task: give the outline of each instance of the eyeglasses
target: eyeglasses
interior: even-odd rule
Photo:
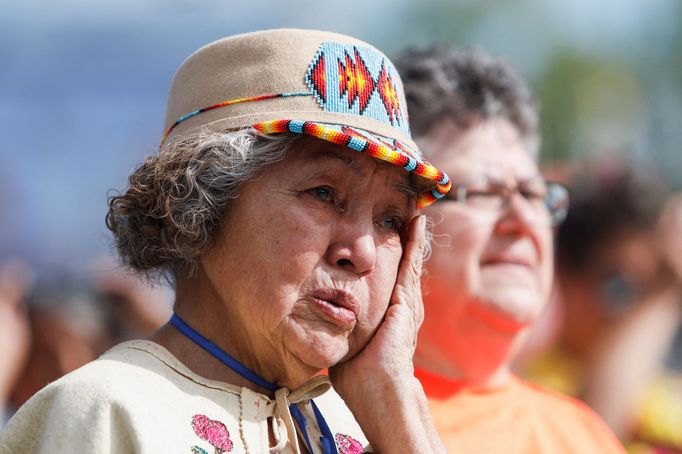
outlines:
[[[443,199],[459,202],[477,208],[493,211],[499,211],[508,204],[513,194],[519,193],[530,207],[537,212],[543,212],[548,214],[552,225],[559,225],[565,218],[569,207],[570,193],[567,187],[559,183],[546,181],[541,178],[537,178],[522,182],[513,188],[497,183],[485,177],[481,177],[467,184],[454,185],[451,191]]]

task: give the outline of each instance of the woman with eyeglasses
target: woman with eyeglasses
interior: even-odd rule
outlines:
[[[413,134],[427,157],[451,176],[454,186],[443,202],[426,210],[433,236],[431,258],[425,263],[424,292],[425,320],[419,335],[415,359],[416,374],[425,390],[436,427],[450,452],[479,452],[512,454],[545,453],[623,453],[617,440],[595,414],[577,402],[531,385],[512,374],[511,362],[548,301],[553,275],[552,228],[565,217],[570,196],[565,187],[545,180],[537,166],[539,138],[537,108],[524,80],[507,64],[477,51],[456,49],[446,46],[435,46],[429,49],[409,51],[400,57],[397,65],[404,82]]]

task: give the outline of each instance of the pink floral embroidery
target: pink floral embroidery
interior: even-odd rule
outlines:
[[[209,442],[215,449],[216,454],[232,451],[233,447],[233,443],[229,436],[229,432],[224,424],[219,421],[213,420],[204,415],[195,415],[192,419],[192,426],[197,436],[204,440]]]
[[[364,449],[360,442],[349,436],[343,434],[337,433],[335,436],[335,440],[337,445],[339,454],[362,454],[364,451]]]

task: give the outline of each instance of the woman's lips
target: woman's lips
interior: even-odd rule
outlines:
[[[312,302],[328,320],[343,329],[349,330],[353,328],[356,324],[359,311],[359,305],[353,296],[345,291],[334,289],[318,289],[308,294]]]
[[[526,255],[513,255],[509,254],[507,255],[500,255],[487,258],[481,261],[482,265],[515,265],[530,268],[534,267],[534,261]]]
[[[507,276],[513,279],[520,279],[525,281],[525,279],[535,276],[535,267],[532,263],[532,261],[522,257],[496,257],[496,258],[484,261],[481,265],[481,271],[488,273],[495,273],[496,276]]]

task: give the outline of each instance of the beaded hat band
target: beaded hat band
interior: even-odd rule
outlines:
[[[212,43],[198,50],[183,63],[176,74],[171,88],[166,115],[165,130],[161,146],[174,136],[181,136],[197,128],[208,128],[212,130],[230,130],[252,127],[264,134],[293,133],[305,134],[335,143],[401,167],[424,180],[421,186],[429,188],[418,196],[417,207],[427,206],[448,192],[451,184],[449,178],[422,158],[410,135],[402,83],[391,61],[369,44],[344,35],[310,30],[280,29],[233,36]]]

